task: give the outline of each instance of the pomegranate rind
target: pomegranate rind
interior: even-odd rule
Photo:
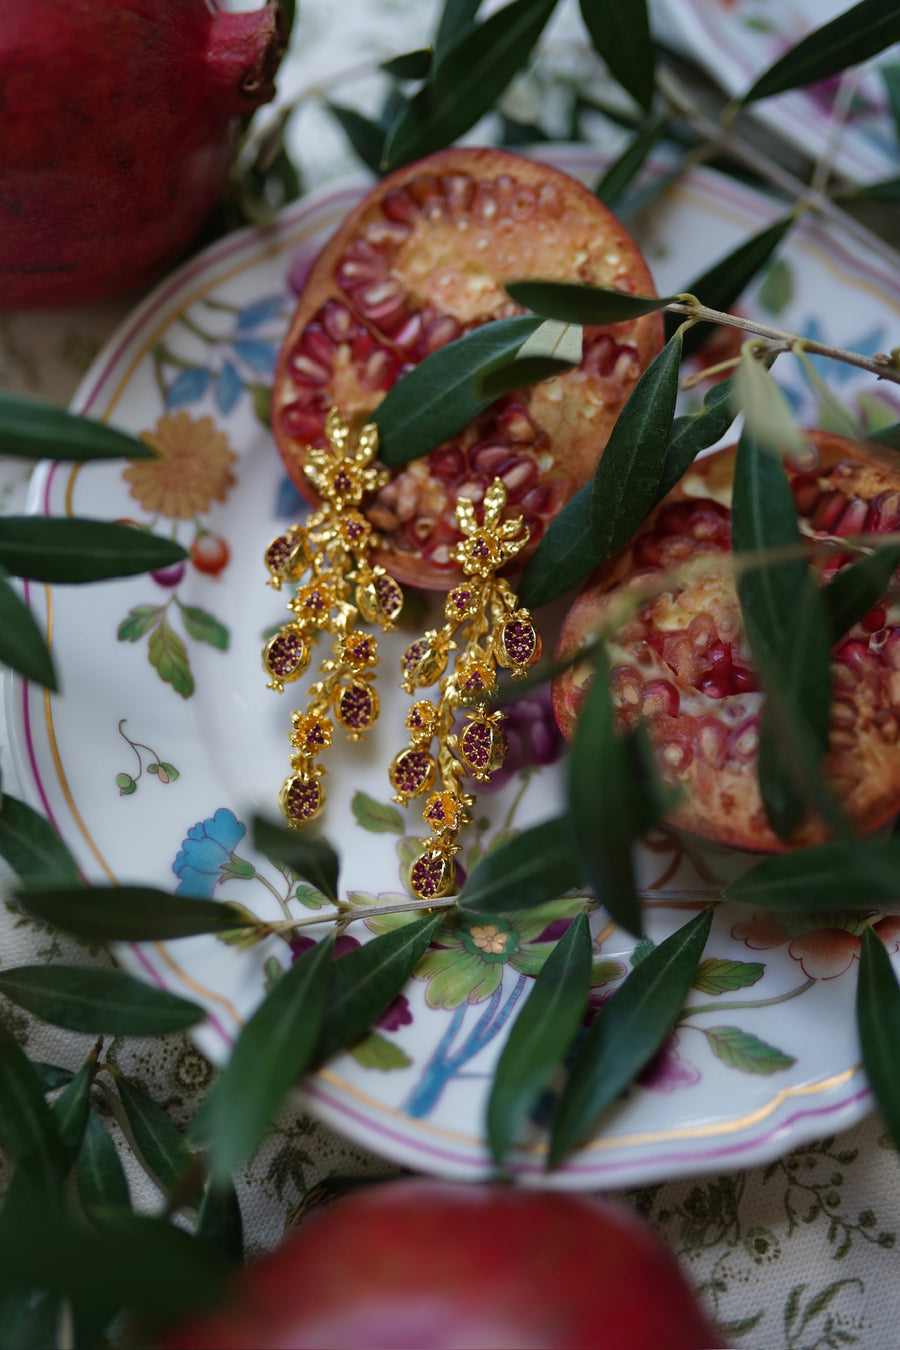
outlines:
[[[779,839],[768,824],[758,785],[754,734],[764,695],[756,688],[710,697],[697,686],[711,671],[703,631],[711,618],[731,675],[752,686],[752,661],[727,560],[731,540],[726,532],[713,541],[715,511],[703,509],[695,526],[705,538],[660,534],[672,523],[671,507],[710,503],[729,515],[736,445],[699,460],[650,516],[624,551],[600,567],[583,587],[565,619],[555,651],[555,661],[570,661],[631,591],[640,597],[661,573],[703,553],[724,562],[642,604],[610,645],[614,707],[622,729],[645,717],[661,774],[681,790],[678,803],[666,820],[670,825],[734,848],[767,853],[824,842],[829,835],[821,819],[808,815],[788,842]],[[826,778],[850,820],[865,834],[881,827],[900,810],[900,604],[884,603],[837,644],[832,656],[830,749],[822,767]],[[812,467],[787,465],[805,535],[838,543],[840,535],[900,529],[900,466],[887,450],[872,444],[861,445],[822,430],[805,433],[816,462]],[[553,709],[563,735],[571,742],[591,672],[578,662],[553,680]],[[676,645],[695,620],[694,653]],[[668,538],[660,560],[654,563],[660,540]],[[656,647],[669,641],[667,662]],[[831,524],[831,531],[814,525],[816,520]],[[641,636],[642,623],[654,631]]]
[[[586,187],[560,170],[501,149],[459,147],[437,153],[390,174],[351,212],[313,264],[280,354],[273,385],[272,428],[287,474],[308,501],[318,504],[303,471],[308,444],[323,444],[320,429],[330,403],[359,422],[372,413],[394,379],[434,348],[490,321],[524,312],[505,295],[503,283],[526,276],[575,281],[649,295],[656,294],[647,264],[627,230]],[[436,452],[399,469],[367,510],[387,545],[379,560],[403,583],[446,591],[462,579],[448,552],[459,537],[453,512],[458,495],[479,499],[495,474],[506,481],[511,496],[507,514],[524,513],[533,537],[515,564],[521,568],[548,523],[593,473],[617,417],[637,379],[662,346],[663,328],[660,313],[627,322],[585,329],[585,358],[576,369],[498,400],[463,433]]]

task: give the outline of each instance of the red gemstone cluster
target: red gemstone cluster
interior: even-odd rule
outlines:
[[[403,592],[392,576],[369,560],[380,540],[359,507],[364,497],[386,483],[389,473],[377,464],[377,431],[370,423],[354,437],[349,424],[332,409],[326,423],[328,449],[309,448],[305,471],[323,503],[304,525],[295,525],[271,542],[264,555],[271,585],[279,591],[285,583],[295,587],[288,608],[294,616],[267,641],[262,661],[269,678],[267,687],[279,692],[306,672],[320,632],[333,635],[332,655],[321,663],[316,681],[309,690],[306,712],[294,711],[290,736],[292,774],[284,781],[278,800],[288,823],[298,828],[317,816],[326,802],[319,755],[331,745],[335,720],[356,741],[375,723],[380,707],[373,674],[379,659],[376,637],[357,628],[358,619],[379,624],[383,631],[392,629],[403,605]]]

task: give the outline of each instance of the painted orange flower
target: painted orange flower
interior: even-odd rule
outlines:
[[[130,486],[130,495],[139,501],[148,513],[189,520],[208,511],[212,502],[223,502],[236,480],[230,466],[238,459],[225,436],[208,416],[195,420],[185,411],[161,416],[153,431],[142,433],[141,439],[157,451],[160,458],[132,463],[122,474]]]
[[[778,918],[772,911],[760,911],[731,928],[732,936],[754,950],[767,950],[788,944],[789,955],[798,962],[809,979],[831,979],[840,976],[858,959],[864,929],[870,924],[890,953],[900,950],[900,916],[887,916],[873,921],[871,916],[859,915],[846,912],[815,916],[803,915],[785,915]]]

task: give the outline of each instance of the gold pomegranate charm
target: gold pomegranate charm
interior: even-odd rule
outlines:
[[[323,503],[304,525],[295,525],[271,542],[264,555],[272,587],[294,586],[294,594],[287,606],[293,616],[270,639],[263,650],[263,666],[269,678],[267,687],[280,693],[305,673],[320,632],[333,635],[332,655],[321,663],[316,682],[309,688],[306,711],[293,711],[290,737],[292,774],[284,781],[278,798],[288,824],[298,829],[319,815],[326,800],[319,757],[332,743],[336,722],[357,741],[377,720],[379,705],[373,670],[379,660],[376,637],[357,628],[360,618],[387,631],[394,627],[403,603],[403,593],[395,579],[369,559],[381,540],[359,508],[365,496],[385,485],[390,473],[377,463],[377,429],[369,423],[354,438],[349,424],[332,408],[326,420],[327,449],[308,447],[304,471]]]
[[[445,627],[430,630],[406,649],[401,662],[403,688],[410,694],[439,681],[437,702],[419,700],[412,705],[406,724],[410,737],[408,746],[396,755],[388,770],[396,801],[404,805],[413,797],[429,793],[423,813],[430,834],[409,871],[412,892],[425,903],[453,893],[455,882],[454,856],[459,852],[458,835],[470,820],[475,798],[461,786],[466,775],[485,782],[502,765],[507,748],[502,711],[489,711],[479,703],[466,711],[464,727],[454,735],[453,724],[460,710],[497,688],[497,665],[509,669],[514,677],[522,676],[541,656],[541,640],[527,609],[521,607],[513,590],[497,572],[526,545],[530,533],[521,516],[501,521],[508,494],[502,481],[496,478],[485,494],[480,524],[474,503],[461,498],[455,513],[464,537],[451,554],[468,579],[449,592],[445,600]],[[446,674],[450,652],[460,650],[452,670]],[[432,791],[439,774],[440,789]]]

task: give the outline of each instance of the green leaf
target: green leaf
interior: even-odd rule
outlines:
[[[900,177],[892,178],[854,188],[853,197],[862,197],[895,204],[900,202]]]
[[[39,1076],[11,1035],[0,1024],[0,1135],[12,1155],[18,1174],[20,1169],[30,1177],[41,1190],[51,1194],[66,1172],[66,1157],[57,1122],[51,1109],[44,1100],[44,1088]]]
[[[360,790],[357,790],[351,802],[352,811],[357,824],[372,833],[392,833],[403,836],[405,829],[404,818],[397,808],[388,804],[379,802]]]
[[[900,563],[900,545],[885,546],[841,568],[821,590],[828,623],[831,643],[836,643],[883,598]]]
[[[253,819],[252,830],[254,846],[268,857],[287,866],[335,903],[337,899],[339,872],[339,861],[336,853],[324,839],[313,839],[299,832],[275,825],[258,816]]]
[[[365,1036],[349,1048],[351,1056],[361,1067],[386,1072],[410,1067],[413,1062],[400,1046],[379,1033],[374,1032]]]
[[[671,437],[678,394],[683,339],[679,329],[640,377],[615,423],[594,475],[591,502],[592,530],[602,558],[609,557],[626,546],[656,501]]]
[[[79,1151],[86,1126],[91,1103],[91,1092],[98,1054],[96,1049],[91,1052],[84,1064],[51,1107],[63,1147],[67,1170],[74,1163]]]
[[[729,899],[769,909],[811,912],[839,909],[867,910],[880,903],[893,903],[900,892],[900,837],[839,841],[776,855],[765,860],[728,885],[724,895]]]
[[[76,415],[43,403],[0,391],[0,454],[35,459],[49,458],[57,460],[76,461],[113,458],[148,459],[157,458],[156,453],[150,446],[119,430],[81,415]]]
[[[894,450],[900,451],[900,422],[895,422],[870,432],[866,435],[865,439]]]
[[[339,123],[354,151],[370,171],[377,174],[380,170],[385,138],[385,129],[382,124],[366,116],[355,109],[329,100],[325,105]]]
[[[520,602],[532,610],[556,598],[585,579],[601,560],[600,551],[593,534],[591,509],[593,482],[588,482],[576,493],[553,520],[525,568],[517,588]]]
[[[71,1082],[74,1076],[70,1070],[49,1063],[31,1060],[31,1067],[38,1079],[44,1093],[51,1092]]]
[[[0,518],[0,565],[16,576],[53,583],[85,583],[167,567],[186,558],[187,552],[178,544],[129,525],[109,521],[62,517],[8,516]]]
[[[746,433],[776,456],[792,455],[802,457],[806,451],[807,444],[784,394],[764,365],[744,350],[735,377],[735,395],[738,406],[744,411]]]
[[[45,639],[30,610],[8,580],[6,575],[0,568],[0,665],[5,665],[25,678],[52,690],[58,688],[51,657]]]
[[[60,1326],[61,1306],[58,1296],[29,1291],[24,1293],[0,1293],[0,1345],[4,1345],[4,1350],[39,1350],[43,1347],[59,1345],[58,1334]]]
[[[708,958],[699,964],[693,982],[693,987],[703,993],[714,996],[752,986],[762,978],[766,968],[762,963],[713,958]]]
[[[540,1092],[560,1063],[574,1037],[587,1005],[590,989],[592,944],[587,917],[583,913],[577,915],[546,960],[523,1007],[514,1024],[496,1067],[487,1108],[487,1134],[495,1164],[501,1166],[512,1143]]]
[[[203,1105],[201,1127],[209,1136],[211,1177],[225,1178],[256,1148],[294,1082],[310,1067],[322,1032],[332,965],[333,939],[330,935],[301,955],[285,973],[242,1028],[229,1062]]]
[[[634,875],[632,847],[636,838],[651,821],[647,795],[627,740],[616,733],[609,689],[609,667],[605,647],[597,650],[595,671],[577,726],[569,762],[568,811],[574,846],[573,864],[600,903],[606,907],[612,919],[638,937],[642,932],[642,921]]]
[[[768,261],[793,224],[795,218],[792,213],[744,241],[692,281],[684,291],[695,296],[704,306],[727,313]],[[709,336],[710,328],[705,322],[694,326],[685,336],[684,348],[685,356],[695,353]],[[666,315],[667,335],[673,330],[679,320],[673,315]]]
[[[780,315],[787,307],[794,297],[794,280],[792,268],[784,258],[778,258],[767,268],[757,294],[758,301],[769,314]]]
[[[713,1053],[724,1063],[743,1072],[761,1075],[768,1075],[788,1068],[796,1062],[794,1058],[755,1036],[736,1027],[722,1026],[703,1029]]]
[[[702,408],[693,413],[680,416],[675,419],[657,498],[659,502],[679,482],[699,453],[713,445],[725,435],[736,416],[734,377],[730,377],[713,386],[705,395]]]
[[[480,0],[444,0],[434,44],[435,52],[441,52],[453,42],[458,36],[472,27],[480,4]]]
[[[195,683],[191,672],[187,650],[183,641],[163,617],[151,634],[148,645],[148,659],[161,678],[168,683],[186,700],[194,694]]]
[[[655,86],[655,49],[651,34],[646,0],[580,0],[581,13],[596,50],[608,67],[613,76],[641,107],[648,111],[652,104]]]
[[[160,1035],[183,1029],[202,1020],[206,1014],[199,1006],[119,971],[58,966],[21,966],[0,971],[0,992],[42,1020],[74,1031],[114,1035]]]
[[[494,399],[502,395],[545,380],[567,371],[578,365],[583,358],[581,325],[565,324],[555,320],[545,320],[535,332],[525,340],[510,363],[484,373],[475,381],[479,397]]]
[[[166,1113],[148,1096],[122,1075],[117,1074],[115,1079],[118,1092],[134,1142],[146,1165],[164,1192],[170,1192],[182,1185],[195,1167],[195,1158],[184,1137]]]
[[[160,617],[164,612],[163,606],[141,605],[132,608],[127,618],[121,622],[117,631],[118,641],[136,642],[155,626]]]
[[[870,926],[863,933],[857,994],[856,1011],[863,1065],[874,1097],[896,1147],[900,1148],[900,988],[890,959],[882,943]]]
[[[579,884],[582,879],[574,854],[571,829],[567,817],[558,817],[528,829],[488,852],[468,875],[459,896],[459,904],[467,909],[489,913],[502,913],[521,910],[553,900]]]
[[[224,651],[228,649],[230,637],[228,628],[206,611],[198,607],[179,603],[179,607],[186,630],[193,639],[204,642],[219,650]]]
[[[453,39],[439,48],[425,84],[399,115],[387,137],[382,168],[387,171],[453,143],[494,107],[497,99],[528,59],[554,9],[556,0],[513,0],[482,23],[461,28]]]
[[[78,870],[68,850],[49,821],[25,803],[5,792],[0,800],[0,854],[27,887],[60,884],[75,886],[79,881]]]
[[[394,79],[399,80],[421,80],[426,78],[431,67],[434,54],[432,48],[421,48],[404,53],[380,63],[379,69]]]
[[[607,207],[614,210],[653,149],[665,135],[671,125],[669,119],[660,114],[649,119],[637,129],[625,148],[607,169],[595,187],[595,194]]]
[[[76,1162],[76,1178],[79,1201],[86,1216],[96,1223],[101,1223],[111,1215],[130,1212],[131,1206],[128,1182],[117,1151],[98,1112],[92,1106],[89,1112],[80,1150]]]
[[[709,934],[713,910],[707,907],[648,954],[631,972],[603,1006],[581,1044],[557,1109],[550,1143],[549,1167],[557,1165],[657,1052],[675,1022],[687,996]]]
[[[77,936],[94,940],[139,942],[168,940],[202,933],[230,931],[243,926],[252,926],[252,922],[227,904],[169,893],[150,887],[124,885],[106,887],[97,885],[89,888],[41,888],[18,894],[17,899],[26,912]]]
[[[198,1212],[196,1234],[218,1250],[227,1261],[238,1265],[242,1260],[244,1252],[242,1215],[236,1191],[232,1183],[228,1181],[207,1182]]]
[[[373,1025],[379,1016],[403,988],[434,937],[444,918],[443,912],[415,919],[394,930],[373,939],[347,953],[334,963],[323,1022],[323,1032],[313,1061],[320,1064],[339,1050],[358,1041]]]
[[[602,325],[628,321],[658,310],[678,300],[679,296],[653,297],[637,296],[613,289],[568,282],[520,279],[505,284],[504,289],[515,302],[546,318],[585,325]]]
[[[890,0],[860,0],[862,1],[811,33],[788,51],[756,80],[740,102],[746,103],[770,97],[787,90],[803,87],[827,79],[871,58],[900,40],[900,6]]]
[[[479,394],[477,382],[481,375],[512,362],[524,342],[541,327],[541,319],[518,317],[489,323],[435,351],[392,387],[373,415],[379,434],[379,458],[391,468],[418,457],[460,432],[494,400]]]

